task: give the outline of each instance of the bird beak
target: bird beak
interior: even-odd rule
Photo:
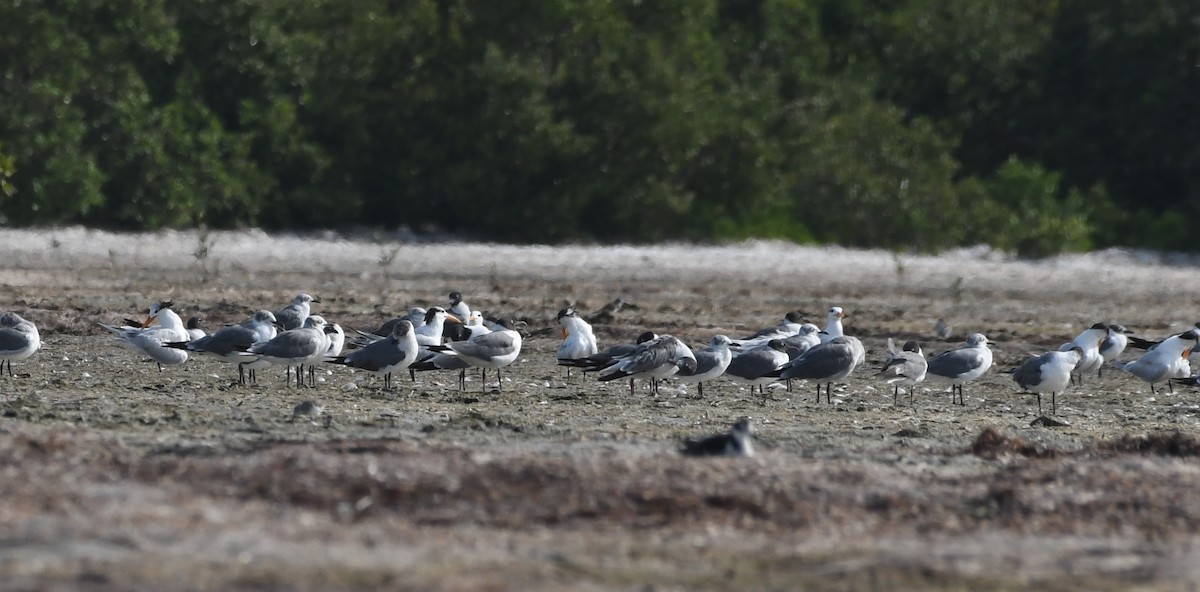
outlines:
[[[459,319],[454,315],[447,313],[446,318],[447,321],[458,324],[463,324],[461,320]]]
[[[568,331],[564,328],[562,330],[562,338],[565,339],[569,336],[569,335]]]
[[[145,320],[141,323],[142,328],[148,327],[156,321],[156,317],[151,316],[147,316]]]
[[[315,296],[312,297],[312,302],[316,303],[320,303],[322,302],[320,298]]]

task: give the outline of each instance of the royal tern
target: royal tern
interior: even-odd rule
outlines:
[[[41,346],[40,336],[37,327],[31,322],[24,319],[15,312],[7,312],[0,316],[0,375],[2,375],[5,363],[7,363],[9,375],[13,376],[11,365],[12,360],[25,360],[34,354]]]
[[[776,372],[790,361],[782,339],[772,339],[764,347],[738,353],[733,356],[723,375],[735,382],[751,385],[751,394],[758,385],[760,393],[765,393],[764,385],[777,380]]]
[[[857,338],[846,336],[839,336],[812,348],[804,354],[788,363],[779,371],[778,376],[784,379],[803,379],[817,381],[818,404],[820,400],[821,384],[826,384],[826,400],[831,403],[831,387],[833,382],[846,378],[861,363],[864,356],[863,347]]]
[[[1130,373],[1150,384],[1151,392],[1155,393],[1154,384],[1177,376],[1197,342],[1200,330],[1193,329],[1183,333],[1171,336],[1158,344],[1137,360],[1129,362],[1113,362],[1113,366]],[[1170,382],[1168,382],[1169,389],[1173,391]]]
[[[575,360],[587,357],[598,353],[598,344],[591,325],[581,318],[574,307],[568,307],[559,311],[557,319],[562,328],[562,335],[563,341],[557,351],[556,358],[560,363],[565,360]],[[568,379],[570,375],[571,365],[566,365]]]
[[[172,301],[162,301],[152,304],[148,318],[138,326],[117,327],[105,324],[100,325],[116,335],[119,342],[141,352],[155,361],[161,372],[163,365],[180,365],[188,360],[188,351],[166,347],[166,343],[190,340],[190,336],[182,319],[171,309]],[[159,326],[148,326],[157,321]]]
[[[245,360],[242,351],[257,342],[270,340],[276,335],[275,318],[273,313],[267,310],[259,310],[248,320],[242,323],[224,327],[211,335],[196,340],[166,343],[165,346],[212,357],[237,364],[239,373],[239,384],[245,384],[245,369],[242,364]]]
[[[302,328],[306,319],[311,315],[311,303],[321,303],[320,299],[305,293],[301,293],[296,296],[291,304],[280,310],[274,313],[278,321],[284,330],[290,330]]]
[[[967,337],[965,345],[959,348],[941,353],[927,360],[927,379],[942,382],[948,382],[951,386],[953,403],[957,394],[957,403],[964,405],[963,385],[979,378],[991,367],[993,359],[992,353],[988,346],[988,340],[983,334],[973,333]]]
[[[1166,338],[1159,340],[1151,340],[1131,335],[1127,335],[1127,342],[1128,345],[1138,349],[1152,350],[1158,345],[1167,339]],[[1189,331],[1193,329],[1200,329],[1200,322],[1196,322],[1193,327],[1188,329]],[[1167,338],[1181,335],[1188,331],[1182,333],[1173,334]]]
[[[303,327],[282,332],[269,341],[256,343],[245,349],[245,355],[273,365],[296,366],[297,387],[303,383],[302,369],[304,365],[314,363],[324,357],[329,345],[329,338],[325,330],[330,329],[324,318],[318,315],[311,315],[306,319]]]
[[[503,329],[475,336],[465,341],[449,342],[442,346],[429,346],[430,351],[452,353],[457,356],[469,366],[496,370],[498,390],[502,390],[502,379],[501,368],[512,364],[520,355],[522,344],[522,336],[516,329]]]
[[[345,356],[339,356],[326,360],[332,363],[343,365],[384,376],[384,389],[391,387],[391,373],[403,371],[414,363],[419,349],[412,323],[404,318],[393,325],[391,334]]]
[[[911,407],[916,385],[925,379],[927,368],[927,363],[918,342],[911,340],[905,343],[902,350],[896,350],[893,339],[887,338],[888,357],[877,376],[885,376],[888,383],[893,384],[894,390],[893,402],[895,406],[898,396],[898,388],[902,385],[907,387]]]
[[[1039,416],[1042,412],[1041,394],[1048,392],[1052,395],[1052,415],[1056,415],[1056,394],[1066,389],[1085,354],[1084,348],[1077,344],[1072,344],[1069,349],[1048,352],[1025,361],[1013,372],[1013,379],[1022,389],[1036,393],[1038,398]]]
[[[632,353],[626,356],[614,359],[612,363],[601,370],[600,381],[608,381],[628,378],[630,382],[630,395],[634,394],[634,379],[639,378],[650,379],[651,389],[657,395],[657,380],[675,375],[682,370],[686,373],[694,373],[696,364],[695,355],[688,346],[672,335],[661,335],[655,339],[641,345]]]
[[[710,341],[709,345],[705,348],[694,352],[696,363],[695,372],[687,373],[680,371],[674,377],[681,382],[690,383],[697,383],[698,395],[703,398],[703,384],[724,374],[731,362],[733,356],[730,347],[732,342],[726,335],[716,335]]]
[[[743,418],[734,423],[729,433],[710,436],[699,440],[687,440],[680,451],[684,456],[737,456],[752,457],[754,453],[752,427],[749,418]]]

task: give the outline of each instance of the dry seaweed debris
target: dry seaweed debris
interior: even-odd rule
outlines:
[[[1122,453],[1135,453],[1151,455],[1182,457],[1200,456],[1200,441],[1194,436],[1185,434],[1177,430],[1169,433],[1164,432],[1142,435],[1133,435],[1127,434],[1113,440],[1104,440],[1097,445],[1100,450]]]
[[[971,453],[983,459],[994,460],[1002,456],[1013,454],[1027,457],[1040,458],[1053,458],[1058,453],[1054,450],[1038,447],[1019,437],[1009,437],[1002,434],[993,427],[987,427],[976,437],[970,449]]]

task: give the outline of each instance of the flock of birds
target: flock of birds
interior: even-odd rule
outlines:
[[[294,372],[296,386],[315,383],[314,368],[323,363],[343,365],[381,376],[387,389],[393,373],[458,369],[460,390],[465,388],[466,370],[476,368],[495,371],[499,390],[501,369],[519,359],[522,345],[521,321],[489,321],[465,304],[460,292],[451,292],[448,307],[414,308],[369,333],[353,330],[349,336],[341,326],[312,313],[311,306],[321,300],[303,293],[278,311],[258,310],[248,320],[205,334],[194,318],[185,323],[168,300],[153,303],[144,321],[125,320],[122,325],[100,324],[119,341],[163,367],[184,364],[191,354],[205,356],[236,364],[239,383],[256,382],[256,370],[284,365],[289,386]],[[563,341],[556,353],[557,363],[566,367],[568,379],[572,369],[597,373],[599,381],[628,380],[631,395],[637,380],[646,381],[654,394],[663,378],[696,384],[701,397],[705,383],[723,377],[763,391],[766,384],[797,379],[815,382],[818,404],[824,385],[826,401],[831,402],[831,385],[846,378],[867,360],[863,343],[843,331],[843,308],[831,307],[823,330],[791,311],[779,324],[737,339],[716,334],[705,348],[694,350],[676,337],[645,332],[634,343],[620,344],[601,350],[591,326],[572,306],[558,312]],[[1057,350],[1031,357],[1012,370],[1012,378],[1022,390],[1036,394],[1041,415],[1043,394],[1051,394],[1052,414],[1056,414],[1056,396],[1072,384],[1110,365],[1149,383],[1152,393],[1158,383],[1175,380],[1198,386],[1200,377],[1192,377],[1188,358],[1200,337],[1200,325],[1157,342],[1137,338],[1121,325],[1096,323]],[[898,349],[889,337],[886,358],[875,375],[893,385],[894,404],[904,386],[911,402],[916,386],[927,380],[951,385],[953,403],[964,405],[963,387],[988,372],[994,361],[987,336],[973,332],[960,347],[926,358],[918,342],[910,340]],[[11,311],[0,316],[0,368],[31,357],[42,345],[36,326]],[[685,454],[753,454],[749,419],[737,421],[729,433],[685,444]],[[1116,358],[1130,345],[1147,350],[1138,359],[1121,363]],[[320,412],[319,406],[309,404],[304,413]]]

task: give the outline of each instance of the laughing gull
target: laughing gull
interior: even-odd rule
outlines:
[[[461,293],[457,291],[453,291],[449,293],[448,300],[449,306],[446,311],[463,322],[461,325],[452,325],[444,329],[448,340],[462,340],[467,338],[464,334],[465,326],[472,313],[471,308],[463,301],[463,297]]]
[[[311,303],[321,303],[320,299],[305,293],[300,293],[294,299],[291,304],[274,313],[278,321],[284,330],[290,330],[302,328],[306,319],[311,315]]]
[[[1172,336],[1164,340],[1137,360],[1129,362],[1114,362],[1113,366],[1130,373],[1150,384],[1151,392],[1155,393],[1154,384],[1177,376],[1197,342],[1200,330],[1194,329]],[[1170,382],[1168,382],[1169,389],[1173,392]]]
[[[818,327],[810,323],[804,323],[797,334],[783,339],[785,350],[790,359],[795,359],[813,347],[821,343],[820,331]]]
[[[1038,398],[1039,416],[1042,412],[1041,394],[1048,392],[1052,395],[1052,415],[1056,414],[1056,394],[1065,390],[1083,358],[1085,351],[1080,345],[1074,344],[1066,351],[1051,351],[1025,361],[1013,372],[1013,379],[1022,389],[1036,393]]]
[[[558,365],[583,368],[585,372],[602,370],[612,364],[614,360],[632,354],[642,345],[658,338],[655,333],[647,331],[639,334],[634,343],[625,343],[617,344],[584,358],[574,359],[558,359]]]
[[[911,340],[905,343],[902,350],[896,350],[893,339],[889,337],[887,343],[888,357],[878,375],[887,377],[886,381],[894,386],[893,402],[895,406],[898,396],[898,391],[900,384],[906,386],[908,391],[910,406],[912,405],[915,386],[926,378],[927,364],[918,342]]]
[[[672,376],[681,371],[685,373],[694,373],[696,368],[696,358],[690,348],[672,335],[661,335],[655,339],[641,345],[632,353],[626,356],[614,359],[610,365],[601,370],[600,381],[608,381],[629,378],[630,394],[634,394],[634,380],[638,378],[650,379],[652,393],[657,394],[658,380]]]
[[[196,316],[192,316],[187,321],[185,327],[192,341],[206,337],[207,334],[202,327],[204,319]]]
[[[782,321],[777,325],[759,330],[748,336],[731,341],[738,347],[744,350],[760,347],[764,347],[766,343],[772,339],[783,339],[797,334],[803,323],[803,314],[797,311],[792,311],[787,313]]]
[[[323,317],[316,315],[311,315],[306,319],[303,327],[282,332],[269,341],[255,343],[244,350],[244,355],[274,365],[297,366],[297,387],[303,383],[302,369],[304,365],[314,363],[324,358],[329,345],[329,338],[325,330],[331,330]]]
[[[344,356],[339,356],[328,359],[328,362],[346,366],[383,376],[385,390],[391,387],[391,373],[405,370],[414,363],[419,349],[412,323],[402,318],[399,322],[395,323],[389,336],[371,343]]]
[[[725,371],[725,376],[733,381],[750,385],[752,395],[755,386],[759,386],[759,392],[765,395],[765,385],[776,381],[778,370],[790,361],[785,349],[784,341],[780,339],[772,339],[763,347],[741,352],[734,355]]]
[[[693,373],[686,373],[682,370],[676,374],[676,379],[685,383],[697,383],[699,397],[703,397],[703,384],[724,374],[731,362],[733,356],[730,346],[732,342],[726,335],[716,335],[710,341],[709,345],[703,349],[694,351],[696,366]]]
[[[710,436],[699,440],[687,440],[680,451],[684,456],[737,456],[752,457],[755,453],[752,441],[753,431],[749,418],[743,418],[734,423],[729,433]]]
[[[449,342],[442,346],[433,345],[427,348],[431,351],[456,355],[469,366],[496,370],[498,390],[502,390],[502,379],[501,368],[512,364],[520,355],[522,344],[522,337],[519,331],[512,329],[504,329],[474,336],[467,340]]]
[[[821,342],[827,342],[833,339],[844,335],[843,325],[842,320],[845,316],[842,307],[834,306],[829,311],[827,317],[827,325],[825,330],[819,334]]]
[[[238,384],[245,384],[245,369],[242,364],[245,360],[241,353],[244,349],[260,341],[268,341],[277,335],[275,324],[277,320],[272,312],[265,310],[259,310],[248,320],[242,323],[224,327],[209,336],[190,341],[165,343],[167,347],[176,348],[238,364],[239,377]]]
[[[826,400],[831,403],[831,387],[833,382],[844,379],[861,363],[864,356],[863,347],[857,338],[846,336],[838,336],[809,350],[804,354],[784,366],[778,374],[779,378],[815,380],[817,384],[817,402],[820,402],[821,383],[826,384]]]
[[[101,323],[102,327],[116,335],[119,342],[140,352],[154,360],[161,372],[163,365],[180,365],[188,360],[188,351],[166,347],[166,343],[190,340],[190,336],[182,319],[171,309],[172,301],[160,301],[152,304],[148,318],[138,326],[118,327]],[[149,326],[156,321],[159,326]]]
[[[12,360],[25,360],[34,354],[41,346],[40,336],[37,327],[31,322],[24,319],[15,312],[8,312],[0,316],[0,376],[3,372],[4,364],[7,363],[9,375],[13,376],[11,365]]]
[[[965,405],[965,398],[963,394],[963,385],[979,378],[991,367],[993,359],[992,353],[988,346],[989,341],[983,334],[975,333],[969,335],[964,346],[941,353],[927,360],[927,379],[950,383],[952,392],[952,405],[955,401],[956,392],[958,404]]]

